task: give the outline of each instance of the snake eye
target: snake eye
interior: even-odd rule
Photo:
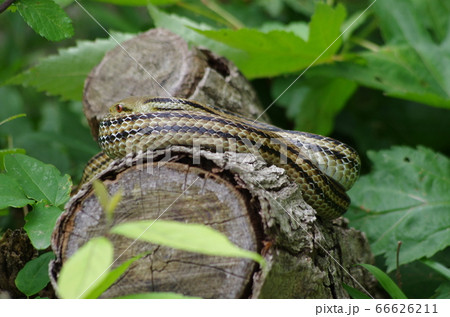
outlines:
[[[117,104],[116,106],[116,110],[119,114],[120,113],[122,112],[124,107],[123,106],[122,104]]]

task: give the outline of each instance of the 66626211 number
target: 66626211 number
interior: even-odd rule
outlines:
[[[375,308],[376,313],[382,313],[389,314],[387,313],[400,314],[407,314],[405,313],[413,314],[411,313],[418,314],[438,314],[436,304],[377,304]]]

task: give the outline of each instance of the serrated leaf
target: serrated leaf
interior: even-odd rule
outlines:
[[[18,289],[23,293],[28,296],[34,295],[41,290],[48,284],[50,280],[48,274],[48,266],[49,262],[55,258],[53,252],[48,252],[41,255],[37,258],[30,261],[19,271],[15,280],[15,283]]]
[[[265,265],[264,259],[259,254],[239,248],[230,242],[226,236],[219,232],[207,226],[199,224],[189,224],[172,221],[156,220],[149,220],[145,221],[128,222],[117,225],[111,229],[111,233],[119,234],[132,239],[137,239],[182,250],[209,255],[219,256],[248,258],[258,262],[263,266]]]
[[[69,198],[71,186],[70,176],[67,175],[61,176],[60,172],[53,166],[43,163],[31,157],[21,154],[10,154],[5,157],[5,167],[7,175],[15,179],[17,183],[21,186],[27,197],[31,198],[37,201],[43,201],[56,206],[64,204]]]
[[[94,66],[100,62],[106,52],[113,48],[118,44],[112,39],[101,39],[94,41],[78,41],[77,46],[59,50],[59,54],[48,57],[40,61],[37,65],[5,82],[5,84],[18,84],[35,87],[38,91],[45,91],[51,95],[58,95],[67,100],[82,100],[82,93],[85,79]],[[131,38],[134,34],[115,34],[114,37],[117,41],[121,42]]]
[[[437,39],[438,42],[442,41],[445,37],[449,26],[450,18],[449,20],[450,12],[450,1],[433,1],[413,0],[411,1],[417,12],[421,13],[426,12],[426,14],[420,14],[420,22],[431,32],[433,32],[433,37]]]
[[[107,276],[109,269],[113,262],[113,245],[107,238],[99,237],[90,240],[84,245],[71,257],[65,262],[61,270],[58,280],[58,284],[57,293],[60,298],[69,299],[84,298],[91,290],[96,288]]]
[[[405,147],[394,147],[389,150],[367,153],[374,165],[371,173],[361,177],[349,193],[352,199],[351,210],[346,214],[351,221],[351,225],[365,232],[369,239],[371,248],[375,255],[384,255],[386,259],[387,271],[392,271],[396,266],[396,249],[398,240],[402,242],[399,258],[399,264],[405,264],[424,257],[429,257],[450,245],[450,199],[448,194],[450,190],[450,160],[446,157],[429,149],[420,146],[416,149]]]
[[[70,19],[61,7],[52,0],[41,0],[37,1],[33,0],[22,0],[15,3],[16,7],[20,14],[31,28],[37,33],[51,41],[58,41],[73,36],[74,30]]]
[[[148,293],[132,294],[124,296],[118,297],[115,298],[117,299],[202,299],[199,297],[186,296],[184,295],[175,293],[165,292],[151,292],[153,293]]]
[[[370,87],[383,90],[389,96],[414,101],[437,107],[450,108],[450,28],[448,27],[444,30],[432,30],[436,33],[445,33],[440,42],[435,41],[421,20],[422,13],[417,6],[417,2],[412,4],[409,0],[392,1],[388,0],[379,0],[374,4],[374,9],[381,21],[380,26],[387,44],[375,51],[359,53],[356,59],[349,58],[346,62],[323,66],[318,69],[310,70],[315,74],[325,76],[342,77],[356,81],[361,84]],[[442,25],[441,21],[436,27]]]
[[[361,266],[365,268],[374,275],[383,288],[392,298],[393,299],[407,299],[406,295],[402,292],[400,288],[392,281],[388,275],[376,267],[368,264],[360,264]]]
[[[295,123],[295,129],[301,131],[306,131],[323,135],[329,135],[333,128],[335,117],[345,105],[347,101],[353,94],[357,87],[356,83],[342,78],[327,79],[321,78],[308,77],[285,91],[285,89],[296,79],[292,77],[274,79],[272,87],[272,97],[276,99],[281,96],[277,102],[288,109],[287,114],[288,118],[293,119]]]
[[[425,41],[430,42],[432,41],[430,34],[423,24],[423,13],[417,9],[423,9],[418,6],[419,2],[413,2],[409,0],[398,0],[394,2],[387,0],[377,0],[376,4],[373,7],[375,13],[380,20],[380,28],[385,41],[391,43],[404,43],[408,42],[412,44]]]
[[[211,50],[232,60],[246,76],[250,78],[268,76],[297,71],[306,67],[323,53],[316,63],[321,63],[329,60],[339,47],[341,42],[338,38],[340,34],[340,27],[345,18],[345,8],[339,4],[335,9],[320,3],[309,25],[309,41],[304,40],[306,30],[298,30],[299,37],[292,32],[292,27],[297,27],[296,23],[283,27],[277,26],[275,30],[265,32],[260,30],[243,28],[238,30],[214,30],[206,24],[199,24],[185,18],[174,15],[170,15],[158,10],[152,6],[148,6],[150,13],[157,27],[164,27],[181,36],[186,40],[193,44],[206,47]],[[328,48],[335,40],[337,40],[332,46]],[[272,29],[266,25],[265,29]]]
[[[8,176],[4,174],[0,174],[0,209],[6,208],[10,206],[12,207],[19,208],[35,202],[28,199],[22,189],[17,183],[14,178]]]
[[[423,80],[437,92],[450,102],[450,28],[447,27],[447,31],[446,38],[440,43],[434,43],[431,35],[421,21],[422,12],[420,12],[411,4],[409,0],[399,0],[394,3],[388,0],[379,0],[374,9],[381,21],[381,26],[385,28],[389,27],[392,38],[388,39],[389,43],[407,43],[418,57],[418,65],[412,63],[408,64],[413,67],[419,66],[423,73]]]
[[[233,61],[244,74],[249,78],[263,77],[295,72],[304,69],[313,63],[317,64],[328,62],[333,55],[339,48],[342,42],[339,38],[341,33],[340,28],[346,16],[346,9],[340,4],[334,9],[327,5],[319,3],[309,25],[309,35],[307,41],[289,31],[274,30],[267,33],[253,29],[247,29],[231,30],[227,29],[217,30],[196,30],[201,34],[235,48],[243,51],[238,54],[223,54],[228,58]]]
[[[309,27],[307,23],[302,21],[294,22],[291,23],[286,25],[279,22],[274,22],[272,21],[264,23],[259,30],[265,33],[276,30],[281,31],[286,31],[294,33],[297,36],[301,38],[305,41],[308,41],[309,31]]]
[[[174,14],[167,14],[160,10],[158,10],[155,6],[149,5],[148,8],[149,13],[156,27],[164,28],[169,30],[185,39],[188,43],[205,47],[223,56],[234,55],[242,53],[241,51],[230,47],[222,43],[212,40],[207,37],[202,35],[194,30],[211,30],[212,27],[204,23],[197,23],[187,18],[178,16]]]
[[[41,202],[34,205],[33,210],[26,215],[25,219],[26,223],[24,227],[34,247],[39,250],[44,249],[50,246],[51,236],[57,220],[60,215],[63,211],[57,207],[48,205]]]
[[[410,47],[404,45],[400,46],[385,46],[377,52],[363,53],[360,56],[361,60],[356,60],[352,62],[344,62],[331,65],[319,66],[315,69],[311,70],[310,75],[329,77],[336,77],[345,78],[355,81],[360,84],[369,87],[382,90],[389,96],[409,100],[426,104],[437,107],[450,108],[450,94],[444,91],[440,85],[434,78],[422,61],[421,57],[414,52]],[[441,54],[449,54],[450,50]],[[446,59],[444,56],[440,59]],[[445,67],[441,70],[445,71]]]

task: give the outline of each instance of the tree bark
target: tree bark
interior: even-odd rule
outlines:
[[[342,283],[374,293],[374,279],[354,264],[374,262],[368,243],[363,233],[347,227],[347,222],[343,217],[328,223],[318,220],[313,209],[305,203],[298,185],[290,180],[283,169],[268,165],[251,154],[211,152],[203,149],[174,146],[167,149],[132,155],[115,161],[99,176],[111,194],[123,189],[123,198],[115,210],[113,224],[142,219],[167,219],[190,223],[202,223],[222,232],[235,244],[248,250],[261,253],[268,263],[268,269],[264,271],[254,262],[244,259],[205,256],[141,242],[132,243],[129,239],[108,233],[109,226],[90,184],[84,185],[66,206],[66,211],[59,219],[51,242],[57,258],[49,268],[54,286],[62,264],[93,236],[105,235],[113,241],[116,255],[125,254],[115,262],[116,266],[133,256],[147,251],[149,255],[137,261],[102,297],[111,297],[151,291],[168,291],[207,298],[348,298]],[[256,95],[250,85],[231,63],[204,50],[189,48],[183,40],[165,30],[151,30],[123,44],[129,55],[138,54],[141,61],[153,61],[144,67],[173,95],[221,106],[249,117],[255,117],[260,110]],[[109,104],[130,95],[164,95],[152,81],[138,76],[129,76],[126,70],[136,67],[134,61],[128,57],[116,61],[123,52],[117,49],[110,52],[88,78],[85,88],[85,112],[93,130]]]

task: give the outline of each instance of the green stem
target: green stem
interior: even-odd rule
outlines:
[[[215,1],[207,0],[202,0],[202,3],[208,8],[220,16],[224,19],[235,29],[240,29],[245,27],[245,25],[235,17],[231,14],[219,6]]]
[[[402,287],[401,278],[401,277],[399,261],[400,250],[402,243],[402,241],[398,241],[396,257],[396,272],[397,284],[401,290]]]
[[[372,19],[360,32],[359,31],[357,36],[360,38],[366,38],[373,32],[378,28],[378,20],[376,19]]]
[[[376,44],[367,40],[362,38],[357,38],[355,37],[351,39],[352,42],[357,44],[373,52],[378,52],[380,49],[380,47]]]
[[[10,121],[21,117],[25,117],[27,115],[23,113],[22,114],[18,114],[5,119],[6,120],[4,120],[0,122],[0,126],[4,124],[5,123]]]
[[[195,5],[183,2],[177,2],[176,5],[184,9],[192,12],[193,13],[207,18],[218,23],[219,24],[232,27],[227,20],[226,20],[221,16],[220,16],[214,12],[212,12],[209,8],[199,7],[199,5]]]
[[[366,39],[368,36],[378,28],[378,23],[376,19],[372,19],[366,26],[359,31],[357,35],[353,36],[351,36],[349,40],[345,42],[343,47],[342,50],[343,53],[349,52],[353,47],[352,43],[356,43],[370,50],[378,51],[379,46],[378,46],[374,43],[373,43]],[[368,12],[367,12],[367,14],[372,14]],[[359,39],[356,42],[355,39]],[[367,46],[364,45],[367,44]]]

